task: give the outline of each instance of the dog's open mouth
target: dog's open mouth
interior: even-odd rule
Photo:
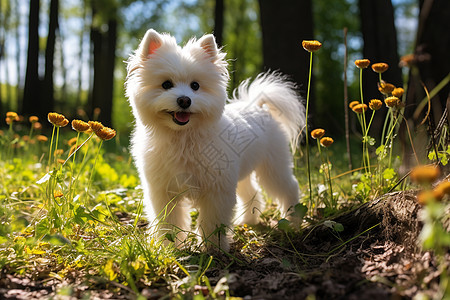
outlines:
[[[191,114],[190,112],[175,112],[174,111],[169,113],[172,117],[174,122],[179,125],[185,125],[189,122]]]

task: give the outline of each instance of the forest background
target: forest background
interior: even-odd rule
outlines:
[[[450,34],[450,0],[299,0],[295,1],[241,0],[163,0],[141,1],[119,0],[0,0],[0,114],[4,115],[7,111],[16,111],[24,116],[36,115],[45,119],[49,111],[61,112],[69,118],[96,119],[126,135],[131,131],[133,120],[124,94],[125,62],[148,28],[153,28],[162,32],[171,32],[181,44],[190,38],[212,32],[230,60],[231,80],[229,86],[230,93],[243,80],[265,70],[280,70],[290,76],[298,85],[305,97],[308,79],[309,55],[301,46],[302,40],[317,39],[324,44],[314,60],[313,88],[310,115],[314,127],[319,126],[336,135],[345,134],[344,117],[347,102],[359,99],[359,72],[353,63],[355,59],[367,58],[374,62],[387,62],[391,68],[382,78],[396,86],[407,86],[405,117],[411,119],[418,103],[425,96],[422,81],[430,92],[450,71]],[[364,78],[364,99],[378,98],[377,73],[367,72]],[[442,104],[433,106],[435,118],[440,119],[450,90],[447,84],[433,100]],[[400,57],[414,53],[413,62],[418,68],[403,68]],[[373,127],[378,129],[384,114],[378,114]],[[356,128],[353,115],[350,123]],[[418,117],[412,122],[421,122]],[[2,120],[1,127],[7,124]]]

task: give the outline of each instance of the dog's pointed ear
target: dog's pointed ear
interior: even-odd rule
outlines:
[[[160,34],[156,31],[152,29],[149,29],[146,33],[142,41],[141,42],[139,49],[143,57],[147,57],[152,54],[159,48],[160,48],[163,42],[163,40]]]
[[[201,37],[198,41],[198,42],[203,49],[204,49],[207,54],[213,61],[217,59],[218,52],[219,52],[214,36],[212,34],[208,34]]]

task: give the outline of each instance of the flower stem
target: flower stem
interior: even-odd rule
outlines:
[[[309,71],[308,86],[307,90],[306,111],[306,119],[305,123],[306,133],[306,148],[307,168],[307,172],[309,188],[309,200],[311,204],[312,198],[312,187],[311,180],[310,167],[309,146],[309,141],[308,124],[308,120],[309,102],[310,94],[311,78],[312,70],[313,52],[310,52],[310,60]]]
[[[100,140],[100,144],[99,144],[97,152],[95,158],[94,163],[92,167],[90,177],[88,182],[88,186],[86,192],[86,193],[87,198],[89,194],[88,193],[92,182],[94,171],[95,173],[95,169],[99,154],[102,146],[103,140]]]

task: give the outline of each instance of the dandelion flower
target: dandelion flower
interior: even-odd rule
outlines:
[[[33,128],[33,129],[38,130],[42,129],[42,124],[40,122],[36,122],[32,124]]]
[[[37,138],[38,141],[41,142],[47,142],[48,140],[48,138],[46,136],[42,135],[38,135]]]
[[[15,112],[7,112],[6,114],[6,118],[5,120],[8,125],[12,124],[14,121],[18,121],[20,120],[18,114]]]
[[[29,118],[29,122],[33,124],[39,121],[39,118],[36,116],[30,116]]]
[[[355,113],[360,114],[364,112],[367,111],[368,107],[366,104],[358,104],[354,106],[353,107],[352,109]]]
[[[396,97],[400,98],[402,97],[404,93],[404,89],[400,87],[395,88],[392,92],[392,95]]]
[[[85,132],[89,130],[90,128],[89,124],[88,123],[81,120],[73,120],[71,124],[73,129],[78,132]]]
[[[64,115],[54,112],[48,114],[48,121],[52,124],[57,127],[65,127],[69,122],[65,117]]]
[[[82,145],[77,145],[73,144],[75,145],[71,146],[68,156],[71,156],[73,153],[74,152]]]
[[[303,40],[302,43],[303,48],[307,51],[310,52],[315,52],[320,49],[322,45],[323,44],[316,40]]]
[[[95,121],[89,121],[88,123],[90,127],[94,132],[95,133],[99,132],[104,126],[103,127],[102,123]]]
[[[56,149],[54,153],[55,156],[59,156],[63,154],[64,152],[64,150],[62,149]]]
[[[394,91],[395,87],[393,84],[387,83],[383,81],[380,83],[378,83],[378,89],[381,93],[385,95],[389,95]]]
[[[361,103],[358,101],[351,101],[349,105],[350,109],[353,109],[353,107]]]
[[[54,191],[53,196],[54,194],[54,198],[58,198],[63,197],[63,194],[61,190],[56,190],[58,191]]]
[[[74,137],[70,139],[67,143],[69,146],[73,146],[77,141],[77,137]]]
[[[109,140],[115,137],[116,133],[117,132],[113,129],[108,127],[104,127],[97,132],[95,132],[97,136],[101,139],[105,141]]]
[[[419,204],[424,205],[431,202],[435,200],[435,194],[433,191],[427,190],[423,190],[425,191],[421,191],[417,196],[417,200]]]
[[[322,139],[321,137],[320,144],[324,147],[328,147],[332,145],[334,141],[331,137],[323,137]]]
[[[398,97],[392,96],[387,98],[386,97],[385,102],[386,106],[391,107],[389,108],[394,108],[398,106],[400,102],[400,99]]]
[[[311,137],[315,139],[319,139],[323,137],[325,133],[325,130],[320,128],[318,128],[311,131]]]
[[[415,55],[413,54],[407,54],[409,55],[402,56],[400,59],[399,66],[402,67],[411,67],[415,62]]]
[[[383,104],[381,100],[377,99],[371,99],[369,103],[369,107],[370,109],[375,111],[380,109],[382,107],[382,103]]]
[[[370,60],[368,59],[361,59],[359,60],[355,60],[355,64],[358,68],[363,69],[367,68],[370,64]]]
[[[423,183],[431,183],[435,181],[440,175],[440,170],[439,168],[432,165],[423,165],[421,166],[416,167],[410,172],[410,177],[412,181],[420,184]]]
[[[433,190],[433,193],[436,199],[438,200],[442,200],[442,198],[446,195],[450,195],[450,181],[445,180],[445,181],[440,182]]]
[[[383,73],[388,70],[389,66],[388,64],[384,63],[376,63],[372,65],[372,70],[377,73]]]

